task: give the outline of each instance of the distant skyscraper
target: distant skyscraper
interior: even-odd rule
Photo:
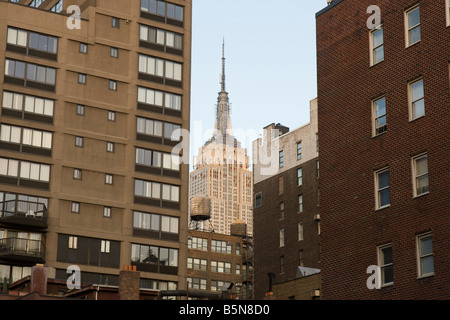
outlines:
[[[247,232],[251,237],[253,228],[252,209],[252,190],[253,178],[251,173],[246,149],[241,147],[241,143],[233,136],[230,115],[231,109],[228,94],[225,88],[225,67],[224,44],[222,50],[222,65],[221,86],[216,107],[216,118],[213,136],[199,149],[199,153],[194,162],[194,171],[190,173],[190,184],[189,197],[206,196],[211,199],[211,220],[203,223],[202,229],[213,228],[216,233],[230,234],[230,224],[238,219],[247,224]]]

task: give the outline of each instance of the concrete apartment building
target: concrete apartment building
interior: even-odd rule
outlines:
[[[448,299],[450,295],[450,254],[448,245],[450,241],[450,185],[449,176],[450,158],[449,67],[450,55],[450,2],[446,0],[432,1],[390,0],[370,1],[343,0],[336,1],[316,14],[318,83],[321,180],[319,184],[321,195],[321,253],[322,299]],[[372,24],[378,10],[381,26]],[[374,10],[366,10],[373,4],[379,6]],[[374,272],[379,269],[379,282]]]
[[[190,174],[189,193],[189,199],[200,196],[205,196],[211,199],[211,219],[208,226],[203,226],[204,229],[212,227],[215,232],[222,234],[230,234],[230,227],[232,223],[239,219],[247,225],[247,232],[250,237],[253,232],[252,190],[253,182],[252,173],[249,169],[249,161],[246,150],[234,136],[231,123],[231,107],[228,94],[226,90],[224,44],[222,48],[222,62],[221,89],[218,95],[216,109],[216,116],[213,136],[199,149],[198,154],[194,159],[193,170]]]
[[[15,1],[0,1],[0,95],[1,99],[0,136],[0,277],[12,282],[30,274],[30,267],[39,262],[54,271],[49,278],[68,279],[66,270],[69,265],[80,266],[82,283],[118,285],[119,272],[123,265],[134,265],[140,273],[142,289],[182,289],[186,288],[188,176],[188,166],[170,155],[179,140],[170,137],[177,128],[190,129],[191,0],[160,1],[84,0],[20,0]],[[81,18],[77,19],[77,11],[67,10],[70,5],[78,5]]]
[[[320,243],[321,235],[320,226],[319,195],[318,128],[317,119],[318,101],[315,99],[310,102],[310,122],[305,125],[291,131],[287,128],[280,125],[272,124],[264,128],[264,137],[253,142],[254,208],[254,238],[255,250],[254,259],[255,277],[255,299],[262,299],[271,289],[270,285],[276,285],[299,278],[307,274],[319,272],[321,263],[320,252]],[[290,294],[284,289],[284,296],[296,299],[294,291]],[[320,282],[316,280],[316,289],[320,289]],[[265,154],[271,159],[270,163],[264,159]],[[274,130],[278,130],[274,136]]]

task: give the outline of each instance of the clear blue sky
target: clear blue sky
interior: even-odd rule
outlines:
[[[231,118],[233,129],[237,130],[257,132],[270,123],[280,123],[293,129],[309,122],[309,101],[317,96],[316,75],[316,47],[315,14],[327,5],[326,0],[279,0],[275,1],[261,0],[193,0],[191,95],[191,149],[190,162],[200,146],[210,136],[203,134],[214,127],[214,109],[220,89],[219,79],[221,71],[222,42],[225,38],[226,78],[226,87],[232,106]],[[251,155],[251,141],[241,141],[248,149],[248,154]]]

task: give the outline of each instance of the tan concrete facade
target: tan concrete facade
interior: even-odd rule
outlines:
[[[52,133],[51,156],[43,156],[38,152],[18,152],[10,141],[0,148],[2,164],[18,163],[19,171],[30,163],[49,166],[49,179],[42,185],[32,185],[20,177],[22,171],[12,172],[0,171],[0,202],[7,200],[6,195],[22,195],[45,198],[48,216],[46,228],[37,229],[24,225],[10,225],[2,220],[0,226],[4,237],[25,231],[32,235],[39,234],[45,248],[44,261],[46,266],[57,269],[56,276],[64,277],[67,266],[73,264],[79,265],[86,281],[106,281],[117,282],[121,266],[133,264],[132,246],[140,259],[151,248],[158,247],[157,260],[151,263],[139,261],[138,266],[142,279],[148,280],[149,288],[158,289],[167,287],[185,289],[187,246],[188,165],[182,164],[173,170],[163,172],[161,162],[177,142],[149,132],[149,125],[162,126],[161,135],[172,126],[189,130],[190,116],[191,0],[162,1],[166,7],[165,15],[150,14],[149,9],[138,1],[102,0],[75,1],[64,1],[62,13],[48,12],[58,1],[48,1],[40,8],[27,7],[30,1],[22,1],[18,4],[0,1],[0,63],[2,111],[0,118],[3,130],[13,126]],[[54,101],[53,114],[44,121],[27,120],[27,112],[13,112],[8,99],[20,95]],[[34,64],[56,70],[56,79],[49,88],[25,79],[25,85],[20,85],[21,77],[10,76],[11,64],[5,60],[25,63],[28,72]],[[42,50],[33,54],[30,45],[33,33],[57,38],[57,50],[53,59],[43,58]],[[8,271],[6,266],[16,266],[24,276],[36,260],[26,261],[17,256],[10,259],[0,255],[3,277]],[[68,29],[67,24],[72,15],[65,15],[66,8],[73,3],[81,8],[80,29]],[[137,149],[150,151],[161,156],[155,170],[154,163],[137,163]],[[142,35],[142,29],[152,29],[166,35],[163,45],[153,44]],[[26,46],[12,44],[8,35],[11,29],[27,32],[28,38]],[[157,66],[164,66],[163,73],[150,77],[151,67],[142,72],[144,57],[146,67],[155,60]],[[169,50],[168,38],[174,34],[181,40],[181,51]],[[134,212],[139,212],[146,219],[150,217],[161,220],[151,227],[138,221]],[[61,235],[78,238],[77,248],[61,249],[68,244]],[[170,66],[181,66],[181,76],[175,80],[169,79]],[[163,106],[150,102],[148,97],[156,92],[165,99]],[[172,8],[182,12],[181,19],[171,19],[167,16]],[[141,135],[136,123],[139,118],[145,119],[146,131]],[[179,108],[168,108],[169,97],[176,97],[179,102]],[[145,263],[158,265],[156,269],[139,269]],[[147,99],[143,104],[137,89],[147,93]],[[145,189],[137,191],[137,180],[142,181]],[[172,227],[169,232],[164,225],[169,220]],[[84,75],[85,83],[79,83],[80,75]],[[80,171],[81,179],[75,178],[76,170]],[[82,145],[77,147],[78,137],[82,139]],[[158,234],[148,234],[154,227]],[[81,53],[82,43],[87,51]],[[171,266],[170,270],[165,269],[167,263]],[[72,210],[78,205],[78,213]],[[150,196],[150,185],[154,191]]]

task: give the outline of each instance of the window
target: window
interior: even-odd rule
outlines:
[[[168,18],[180,21],[183,21],[183,7],[169,3],[159,0],[141,0],[141,11],[150,13],[155,15],[164,16]]]
[[[298,198],[298,212],[301,213],[303,212],[303,195],[299,195]]]
[[[320,175],[319,166],[319,160],[316,160],[316,176],[318,179]]]
[[[302,241],[304,239],[304,235],[303,224],[304,223],[300,222],[298,224],[298,241]]]
[[[39,181],[48,183],[50,178],[50,165],[43,164],[30,162],[21,160],[22,161],[12,159],[4,158],[0,158],[0,175],[15,177],[22,179]]]
[[[190,269],[196,270],[207,271],[207,260],[196,258],[188,258],[187,263],[187,268]]]
[[[135,179],[135,196],[145,197],[148,198],[161,199],[175,202],[179,202],[179,186],[163,184],[155,182],[141,180]]]
[[[429,232],[428,234],[421,235],[417,237],[417,241],[418,263],[418,277],[424,277],[434,275],[434,262],[432,244],[432,236]]]
[[[80,213],[80,203],[78,202],[72,202],[71,205],[71,212],[74,213]]]
[[[284,239],[285,232],[284,228],[280,228],[279,234],[280,236],[280,247],[284,247],[285,243],[285,237]]]
[[[281,175],[281,177],[279,177],[279,195],[283,194],[284,192],[284,179]]]
[[[379,209],[390,205],[390,201],[389,180],[389,171],[388,169],[384,169],[379,171],[378,170],[375,174],[376,188],[377,195],[376,193],[376,208]]]
[[[134,262],[145,263],[163,266],[178,267],[178,249],[167,248],[154,246],[142,245],[136,244],[132,244],[131,253],[131,261]]]
[[[108,111],[108,113],[107,120],[110,121],[115,121],[116,117],[116,113],[112,111]]]
[[[56,69],[48,67],[13,60],[5,59],[5,75],[16,78],[25,79],[31,81],[38,82],[51,85],[55,85],[56,77]]]
[[[230,241],[211,240],[211,251],[213,252],[217,252],[222,253],[231,254],[232,245]]]
[[[142,25],[140,27],[140,40],[146,42],[159,45],[163,47],[164,46],[180,50],[182,49],[183,35],[164,30]]]
[[[297,265],[301,266],[304,266],[304,263],[303,250],[299,250],[298,256],[299,260],[299,264]]]
[[[111,142],[107,142],[106,145],[106,151],[108,152],[112,152],[110,153],[114,152],[114,143]]]
[[[283,202],[280,203],[279,212],[279,219],[284,219],[285,215],[285,203]]]
[[[7,43],[13,45],[20,46],[39,51],[55,54],[57,53],[58,38],[25,30],[14,28],[8,27],[7,36]],[[29,54],[33,54],[30,49]]]
[[[231,263],[225,262],[215,261],[211,261],[211,271],[214,272],[229,274],[231,274]]]
[[[80,180],[81,180],[82,176],[82,171],[79,169],[74,169],[73,172],[73,179]]]
[[[409,97],[410,121],[425,115],[424,91],[424,86],[423,79],[420,79],[409,84]]]
[[[84,115],[85,111],[85,107],[82,105],[77,105],[76,112],[77,115]]]
[[[255,196],[255,207],[260,207],[262,204],[262,193],[257,193]]]
[[[49,99],[41,98],[33,96],[25,95],[19,93],[4,91],[3,94],[3,98],[2,107],[6,109],[18,110],[23,112],[32,113],[49,117],[53,117],[54,105],[54,101]]]
[[[111,217],[111,213],[112,209],[111,207],[104,207],[103,210],[103,217],[107,217],[109,218]]]
[[[163,77],[174,80],[178,81],[182,81],[182,64],[162,59],[144,55],[140,54],[139,57],[139,72],[159,77]]]
[[[86,84],[86,74],[80,74],[82,73],[78,74],[78,83],[82,84]]]
[[[281,169],[284,165],[284,153],[282,149],[280,152],[279,150],[279,166]]]
[[[446,12],[447,26],[450,26],[450,0],[446,0]]]
[[[110,80],[109,83],[109,89],[115,91],[117,90],[117,82],[113,80]]]
[[[416,43],[421,40],[420,19],[420,10],[419,6],[417,6],[413,8],[406,12],[406,29],[407,35],[406,33],[407,40],[406,38],[407,47],[412,45]]]
[[[302,142],[298,142],[297,145],[297,158],[298,160],[302,158]]]
[[[285,269],[285,258],[284,256],[280,256],[280,273],[284,273]]]
[[[62,12],[63,6],[63,0],[59,0],[51,9],[51,10],[49,11],[58,13]]]
[[[118,50],[119,49],[112,47],[110,49],[110,56],[114,58],[118,58]]]
[[[300,169],[297,169],[297,186],[301,186],[302,184],[302,168],[298,168]]]
[[[187,285],[189,289],[195,289],[206,290],[207,288],[207,280],[205,279],[197,278],[187,277]],[[211,283],[211,289],[212,291],[213,282],[212,280]]]
[[[393,275],[393,266],[392,245],[390,244],[378,247],[378,263],[381,270],[381,284],[382,286],[389,285],[393,284],[394,280]]]
[[[68,248],[71,249],[77,249],[77,237],[75,236],[69,236],[68,239]]]
[[[191,249],[195,249],[205,251],[207,251],[208,247],[208,240],[203,238],[193,237],[189,237],[188,240],[188,248]]]
[[[428,167],[427,154],[423,154],[412,159],[413,165],[413,173],[414,183],[413,181],[414,189],[414,196],[418,196],[429,192]]]
[[[80,43],[79,50],[80,53],[87,54],[88,45],[85,43]]]
[[[180,160],[178,156],[173,156],[172,154],[151,150],[144,149],[140,148],[136,148],[136,164],[155,167],[178,171],[179,171],[180,167]]]
[[[320,134],[316,133],[316,152],[319,152],[319,135]]]
[[[76,136],[75,139],[75,146],[78,147],[83,147],[83,143],[84,141],[83,137]]]
[[[113,184],[113,175],[109,174],[105,174],[105,184],[113,185],[111,184]]]
[[[52,147],[52,133],[44,131],[7,125],[2,123],[0,126],[0,140],[5,142],[14,143],[30,146],[38,148],[51,149]]]
[[[120,28],[120,19],[115,17],[112,17],[112,21],[111,19],[112,23],[111,26],[114,28]]]
[[[384,132],[386,132],[387,128],[386,119],[386,102],[385,97],[383,97],[372,101],[373,123],[373,135],[375,136],[380,134]]]
[[[152,89],[142,87],[138,87],[138,102],[140,103],[177,110],[181,110],[181,96],[176,94],[168,93]]]
[[[384,60],[384,45],[383,32],[383,28],[381,27],[378,29],[374,29],[376,30],[371,31],[370,35],[371,39],[371,65],[374,65]]]
[[[110,253],[110,241],[108,240],[101,240],[101,252],[104,253]]]

